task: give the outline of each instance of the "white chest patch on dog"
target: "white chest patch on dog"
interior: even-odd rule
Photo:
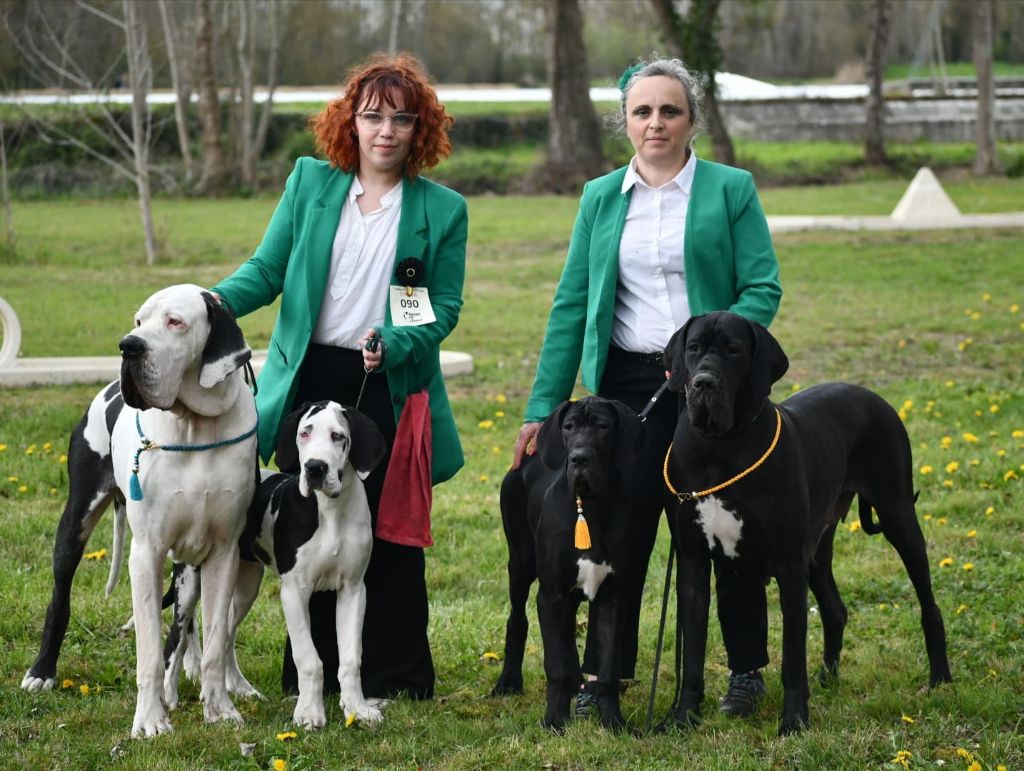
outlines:
[[[737,558],[737,546],[740,540],[743,523],[737,514],[725,507],[721,500],[712,495],[699,500],[696,505],[699,517],[698,521],[706,537],[709,547],[713,550],[716,539],[726,557]]]
[[[589,600],[593,601],[601,585],[607,576],[614,571],[611,565],[605,562],[598,564],[582,557],[577,561],[578,567],[578,574],[576,587],[581,589]]]

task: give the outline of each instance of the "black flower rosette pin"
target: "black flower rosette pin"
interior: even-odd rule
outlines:
[[[423,262],[416,258],[407,258],[400,261],[395,272],[395,277],[398,283],[407,288],[407,293],[411,294],[411,288],[416,287],[423,281],[425,270]]]

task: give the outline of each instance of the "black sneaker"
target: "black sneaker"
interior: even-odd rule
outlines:
[[[578,692],[573,710],[573,716],[577,719],[585,719],[590,717],[597,704],[596,696],[594,692],[594,687],[597,681],[585,681],[580,687]]]
[[[747,716],[753,713],[766,692],[764,681],[760,671],[756,670],[750,673],[730,674],[728,691],[720,701],[720,711],[731,716],[740,717]]]

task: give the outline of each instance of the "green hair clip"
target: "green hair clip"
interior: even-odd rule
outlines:
[[[647,64],[644,62],[638,62],[629,66],[622,74],[617,82],[617,86],[620,91],[624,91],[632,77]]]

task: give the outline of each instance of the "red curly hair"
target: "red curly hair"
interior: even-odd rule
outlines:
[[[376,54],[365,63],[358,65],[351,70],[342,96],[330,102],[322,112],[310,119],[309,126],[318,148],[335,166],[348,173],[358,170],[359,150],[355,124],[355,114],[363,103],[375,108],[385,104],[394,108],[396,97],[401,97],[404,102],[403,110],[417,115],[410,153],[404,165],[404,174],[412,179],[423,169],[434,167],[452,152],[448,132],[454,121],[439,101],[420,64],[411,54],[398,55]]]

